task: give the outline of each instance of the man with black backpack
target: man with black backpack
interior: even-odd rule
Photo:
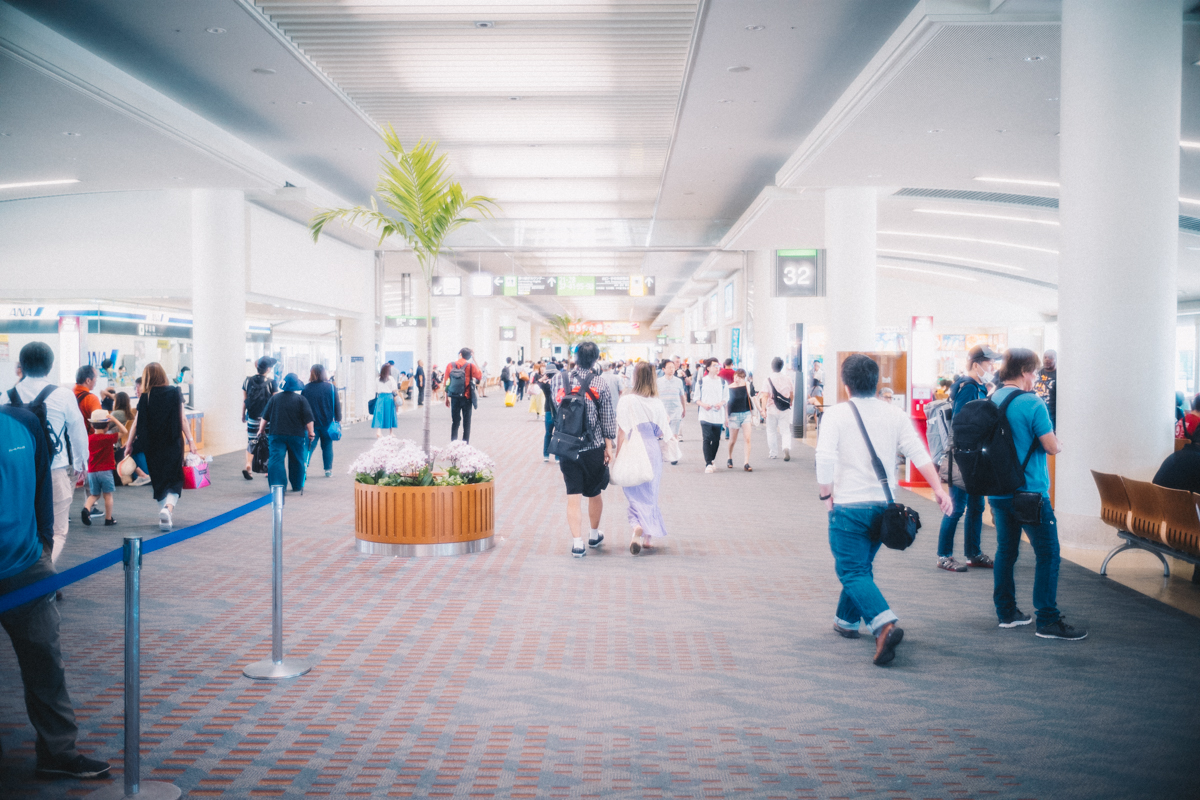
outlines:
[[[245,466],[242,473],[245,480],[252,480],[253,461],[256,444],[260,438],[261,418],[271,397],[278,391],[277,383],[267,375],[276,363],[275,359],[264,355],[256,361],[256,374],[246,378],[243,384],[243,418],[247,426],[247,445]]]
[[[1016,607],[1014,569],[1023,530],[1035,553],[1033,600],[1037,617],[1036,635],[1040,638],[1074,640],[1086,638],[1087,632],[1067,624],[1055,605],[1060,559],[1056,520],[1049,496],[1050,483],[1046,457],[1061,452],[1045,403],[1032,392],[1040,364],[1039,356],[1027,349],[1007,350],[999,377],[1004,383],[989,399],[969,402],[957,414],[954,421],[954,453],[969,492],[987,495],[993,514],[997,537],[994,577],[994,602],[1001,629],[1027,625],[1034,620]]]
[[[76,483],[86,469],[89,451],[86,425],[73,392],[50,383],[47,377],[53,365],[54,357],[52,349],[42,341],[27,343],[20,351],[17,370],[20,377],[18,384],[0,397],[0,403],[26,408],[39,420],[51,460],[50,469],[54,511],[52,561],[57,562],[68,536],[71,503]]]
[[[949,451],[941,461],[942,471],[954,504],[953,512],[943,518],[939,533],[936,568],[952,572],[966,572],[969,567],[990,568],[994,566],[992,559],[981,551],[982,516],[984,505],[983,495],[970,495],[963,486],[954,464],[953,452]],[[992,364],[1000,356],[984,344],[971,349],[968,354],[968,372],[953,383],[950,390],[950,418],[968,403],[988,397],[988,384],[992,378]],[[964,517],[964,554],[967,560],[965,565],[953,558],[954,540],[959,519]]]
[[[450,408],[452,417],[451,440],[457,440],[461,423],[463,442],[469,442],[472,412],[475,404],[474,395],[477,383],[483,378],[480,368],[472,362],[473,352],[471,348],[465,347],[460,350],[460,358],[448,364],[444,376],[446,396],[446,405]]]
[[[594,342],[584,341],[578,347],[576,353],[576,368],[556,374],[550,386],[557,410],[556,427],[552,435],[550,451],[558,456],[567,494],[567,520],[572,542],[572,555],[578,558],[586,555],[581,530],[580,494],[588,499],[590,534],[587,544],[593,548],[600,547],[604,537],[599,529],[603,508],[602,493],[609,483],[608,464],[612,457],[617,431],[615,406],[616,400],[608,387],[593,368],[599,357],[599,348]]]

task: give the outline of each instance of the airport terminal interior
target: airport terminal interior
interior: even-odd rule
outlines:
[[[1178,0],[0,0],[0,623],[0,797],[850,799],[1198,798],[1200,788],[1200,3]],[[894,506],[920,515],[914,541]]]

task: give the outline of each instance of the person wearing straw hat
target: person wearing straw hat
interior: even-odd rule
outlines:
[[[52,459],[38,417],[25,409],[0,406],[0,466],[0,597],[56,574],[51,558],[54,515],[54,501],[51,472]],[[110,764],[81,755],[76,748],[78,729],[67,688],[59,634],[60,618],[54,591],[0,613],[0,623],[11,639],[19,667],[29,721],[35,731],[36,774],[41,777],[103,778],[109,776]]]

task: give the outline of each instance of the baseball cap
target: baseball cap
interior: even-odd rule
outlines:
[[[968,364],[973,364],[984,361],[994,361],[1000,359],[1001,355],[986,345],[979,345],[968,351]]]

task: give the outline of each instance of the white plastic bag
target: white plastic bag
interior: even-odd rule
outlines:
[[[678,440],[673,436],[665,440],[664,447],[666,460],[673,464],[676,463],[682,459],[682,451]]]
[[[642,435],[635,428],[633,433],[627,437],[610,469],[610,481],[615,485],[630,487],[642,484],[653,480],[654,475],[653,468],[646,450]]]

